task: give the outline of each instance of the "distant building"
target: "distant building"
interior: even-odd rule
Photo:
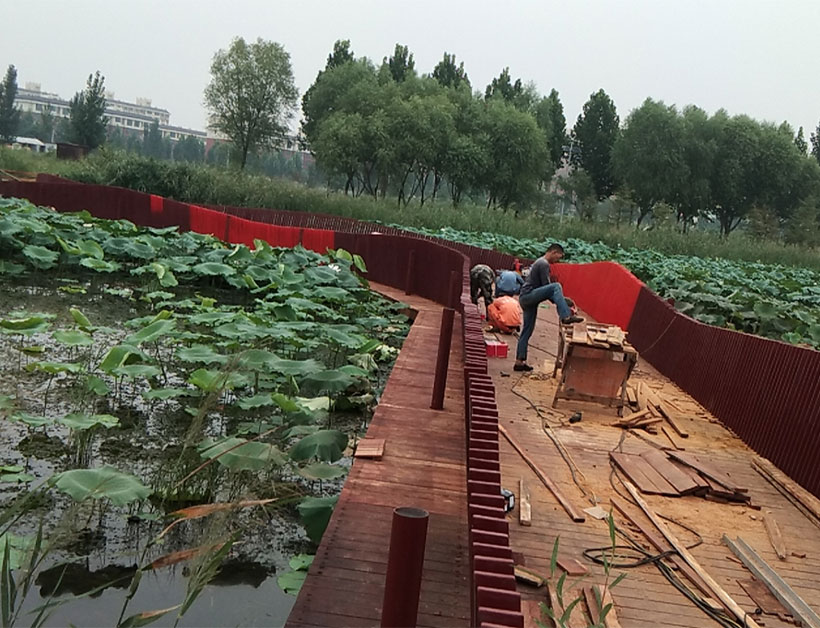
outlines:
[[[31,150],[32,152],[45,153],[56,149],[56,144],[48,144],[41,141],[39,139],[27,137],[22,137],[18,136],[10,145],[14,148],[21,148]]]
[[[127,132],[141,134],[152,125],[154,121],[158,122],[160,131],[163,137],[175,141],[192,136],[204,141],[207,136],[206,132],[170,125],[170,114],[168,110],[152,106],[151,99],[137,98],[135,103],[115,99],[114,94],[109,92],[106,96],[106,109],[105,114],[108,118],[109,127],[117,128]],[[54,118],[68,118],[70,113],[70,103],[56,94],[42,91],[39,83],[26,83],[24,88],[19,88],[15,102],[21,111],[41,115],[50,110]]]

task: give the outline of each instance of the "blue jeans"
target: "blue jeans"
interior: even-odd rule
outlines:
[[[534,330],[539,304],[547,300],[553,302],[556,306],[559,318],[563,319],[571,316],[571,311],[563,295],[562,286],[558,283],[551,283],[533,290],[526,294],[520,295],[519,300],[523,313],[523,324],[521,333],[518,340],[516,352],[516,359],[520,361],[526,361],[527,357],[528,342]]]

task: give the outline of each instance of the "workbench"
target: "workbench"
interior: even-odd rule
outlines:
[[[587,329],[596,334],[609,327],[590,325],[571,326],[559,325],[559,344],[553,373],[553,377],[560,375],[552,405],[555,409],[559,399],[590,401],[617,408],[619,417],[626,402],[626,388],[627,382],[637,362],[638,352],[626,340],[620,339],[609,342],[601,340],[593,341]]]

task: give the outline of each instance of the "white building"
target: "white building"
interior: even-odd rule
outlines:
[[[162,136],[175,141],[190,136],[205,140],[206,132],[170,125],[170,112],[165,109],[153,107],[150,99],[140,98],[134,103],[115,99],[113,93],[106,92],[106,112],[109,126],[132,132],[141,134],[157,120]],[[21,111],[41,115],[49,110],[55,118],[68,118],[70,111],[69,101],[56,94],[42,91],[39,83],[26,83],[24,88],[19,88],[15,102]]]

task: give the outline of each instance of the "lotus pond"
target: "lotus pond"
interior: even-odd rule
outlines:
[[[363,260],[340,249],[321,255],[302,249],[276,249],[258,240],[252,248],[177,229],[140,228],[129,222],[96,220],[89,213],[61,214],[17,199],[0,199],[0,608],[2,625],[179,626],[281,625],[285,620],[337,499],[357,437],[365,429],[410,323],[401,306],[369,290]]]

